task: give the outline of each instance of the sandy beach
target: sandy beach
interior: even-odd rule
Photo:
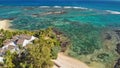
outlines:
[[[55,66],[53,68],[90,68],[84,63],[76,59],[70,57],[65,55],[63,53],[60,53],[58,54],[58,58],[56,60],[54,60],[55,65],[56,64],[57,66]],[[59,66],[59,67],[58,67]]]
[[[9,30],[11,29],[9,27],[11,26],[10,22],[12,21],[10,20],[0,20],[0,29]]]

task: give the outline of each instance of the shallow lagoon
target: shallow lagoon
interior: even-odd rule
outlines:
[[[54,27],[66,25],[71,23],[76,22],[80,24],[87,23],[97,26],[103,27],[110,26],[111,28],[112,24],[114,26],[119,26],[120,20],[120,14],[115,14],[108,12],[104,10],[86,9],[77,8],[67,7],[66,8],[60,7],[62,8],[58,7],[59,8],[51,6],[47,7],[47,6],[42,7],[38,6],[34,7],[22,6],[24,7],[20,6],[22,7],[12,6],[13,7],[9,6],[0,6],[1,7],[0,10],[0,19],[10,19],[14,21],[10,23],[14,24],[13,25],[11,28],[19,29],[34,30],[42,28],[45,28],[49,26],[56,26]],[[65,13],[61,14],[46,14],[49,12],[58,12],[61,11],[65,11]],[[65,23],[66,21],[67,23],[67,24]]]

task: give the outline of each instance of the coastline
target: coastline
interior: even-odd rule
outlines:
[[[53,60],[53,61],[56,65],[55,67],[55,64],[53,68],[91,68],[88,66],[88,65],[83,62],[68,56],[64,55],[64,53],[60,52],[62,53],[58,53],[58,56],[56,60]],[[57,66],[58,66],[59,67],[57,67]]]
[[[0,29],[8,30],[12,30],[8,27],[12,26],[11,22],[10,24],[11,20],[0,20]]]

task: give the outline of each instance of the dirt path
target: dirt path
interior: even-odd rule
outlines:
[[[54,66],[53,68],[89,68],[86,64],[80,61],[73,58],[67,56],[62,53],[59,53],[58,56],[57,60],[54,60],[55,64],[57,64],[59,66],[61,67]]]

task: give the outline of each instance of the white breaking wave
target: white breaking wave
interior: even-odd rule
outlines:
[[[75,6],[40,6],[40,8],[51,8],[51,7],[55,8],[59,8],[70,9],[87,9],[89,8]]]
[[[50,6],[40,6],[40,8],[50,8]]]
[[[62,8],[62,6],[53,6],[53,8]]]
[[[108,12],[112,14],[120,14],[120,12],[116,11],[106,10]]]
[[[70,6],[64,6],[63,8],[67,9],[72,8],[74,7]]]
[[[83,7],[77,6],[59,6],[55,5],[57,6],[40,6],[40,8],[52,8],[50,7],[54,8],[58,8],[59,10],[59,8],[70,9],[81,9],[86,10],[93,11],[93,9]],[[106,10],[105,11],[112,14],[120,14],[120,12],[118,11]]]
[[[72,8],[77,9],[87,9],[89,8],[80,7],[76,7],[78,6]]]
[[[71,8],[76,9],[89,9],[87,8],[75,6],[65,6],[62,8],[69,9]]]

